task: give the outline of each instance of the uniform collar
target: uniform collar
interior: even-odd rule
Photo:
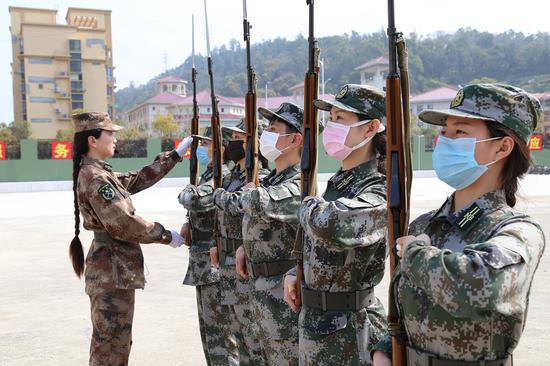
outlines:
[[[502,190],[495,191],[486,193],[471,203],[453,214],[452,209],[454,201],[454,192],[433,216],[430,221],[438,219],[447,221],[461,231],[467,233],[482,217],[507,205],[504,191]]]
[[[94,158],[88,157],[83,157],[81,161],[81,166],[86,165],[90,165],[106,171],[112,172],[112,166],[106,162],[105,161]]]
[[[293,176],[299,173],[299,164],[289,166],[280,172],[276,172],[275,170],[271,171],[269,175],[265,177],[262,181],[262,186],[268,186],[277,185],[281,183],[288,178]]]

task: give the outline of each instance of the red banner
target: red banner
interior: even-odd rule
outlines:
[[[51,149],[52,155],[52,159],[55,160],[72,159],[72,143],[67,141],[54,141],[51,146],[52,150]]]
[[[542,136],[540,135],[532,135],[530,139],[528,144],[529,150],[542,150],[543,145],[542,140]]]
[[[6,158],[6,152],[5,143],[4,141],[0,141],[0,160],[5,160]]]

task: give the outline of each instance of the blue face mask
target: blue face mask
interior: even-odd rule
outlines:
[[[209,156],[208,155],[208,148],[204,146],[198,146],[196,152],[197,159],[200,164],[206,166],[210,163],[211,160]]]
[[[476,138],[459,138],[453,139],[442,136],[440,136],[432,156],[433,166],[438,178],[452,187],[458,190],[468,187],[476,181],[487,171],[487,167],[497,161],[482,165],[478,164],[475,158],[475,151],[476,143],[484,142],[503,138],[501,137],[491,138],[477,141]]]

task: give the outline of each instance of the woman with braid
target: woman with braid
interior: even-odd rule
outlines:
[[[93,330],[90,349],[90,365],[113,366],[127,365],[132,341],[131,333],[133,318],[135,289],[144,287],[143,255],[139,243],[160,243],[179,248],[183,243],[183,239],[177,231],[167,230],[159,223],[146,221],[136,214],[130,196],[155,184],[172,169],[190,144],[191,138],[185,138],[174,151],[159,154],[153,163],[139,170],[126,173],[115,173],[105,159],[114,155],[117,140],[113,133],[123,128],[112,123],[107,113],[91,112],[72,115],[75,125],[73,157],[73,184],[75,215],[75,236],[70,245],[70,255],[75,272],[78,277],[85,275],[86,292],[90,298]],[[83,218],[83,227],[94,232],[94,238],[85,261],[82,245],[79,238],[80,213]]]

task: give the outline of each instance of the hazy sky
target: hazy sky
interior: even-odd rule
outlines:
[[[114,64],[118,88],[127,87],[132,80],[137,85],[144,83],[154,76],[164,71],[164,53],[166,52],[168,69],[180,65],[191,52],[191,13],[195,14],[196,51],[205,53],[204,13],[202,0],[75,0],[71,1],[59,0],[46,1],[38,0],[0,0],[1,6],[0,17],[0,121],[12,122],[13,116],[11,69],[11,47],[8,6],[19,6],[58,9],[58,23],[63,22],[68,7],[80,7],[112,10]],[[453,32],[462,27],[467,27],[497,33],[511,29],[525,33],[550,32],[550,3],[546,0],[462,0],[458,1],[440,0],[395,0],[397,28],[405,33],[415,32],[424,35],[440,31]],[[353,30],[361,33],[375,32],[387,26],[386,0],[317,0],[315,4],[316,12],[316,36],[323,36],[349,33]],[[252,42],[281,37],[293,39],[300,33],[307,35],[308,12],[305,0],[248,0],[248,16],[253,27],[251,31]],[[219,46],[234,38],[242,42],[242,0],[207,0],[210,31],[211,47]]]

